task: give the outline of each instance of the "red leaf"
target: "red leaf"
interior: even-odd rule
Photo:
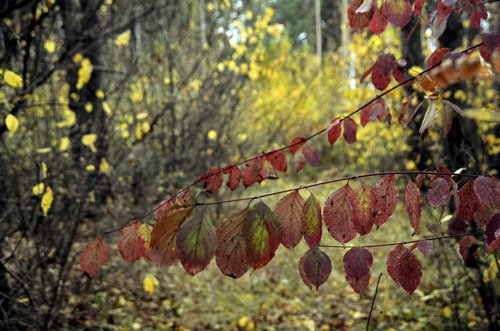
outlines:
[[[382,90],[386,88],[389,84],[391,80],[391,76],[393,72],[398,66],[398,65],[393,54],[383,54],[378,56],[376,62],[372,67],[371,76],[372,82],[376,88]]]
[[[313,194],[311,193],[308,199],[304,203],[302,219],[302,227],[304,234],[304,238],[311,250],[315,247],[320,244],[322,233],[322,218],[321,207],[319,202]]]
[[[258,157],[252,160],[251,160],[246,163],[242,173],[244,187],[248,187],[254,184],[254,183],[258,183],[262,182],[265,178],[263,175],[264,161],[264,157]]]
[[[352,207],[352,222],[356,230],[360,235],[364,235],[369,233],[374,223],[374,208],[375,202],[374,198],[373,189],[369,185],[362,182],[362,187],[358,190],[352,191],[349,197],[349,201]]]
[[[122,257],[125,261],[132,262],[138,260],[142,256],[146,256],[145,247],[145,243],[139,234],[139,230],[141,226],[141,222],[137,220],[123,229],[122,234],[117,241],[117,245],[120,253]]]
[[[416,92],[414,92],[408,96],[407,100],[403,103],[398,116],[398,123],[400,124],[403,122],[404,118],[412,99],[416,96]]]
[[[304,205],[304,201],[297,189],[282,198],[277,204],[275,210],[276,215],[278,216],[282,231],[282,236],[281,241],[284,246],[289,249],[292,249],[299,243],[303,236],[302,219]]]
[[[495,250],[500,250],[500,237],[499,237],[494,240],[494,241],[489,244],[487,255],[494,253]]]
[[[200,176],[199,180],[204,180],[204,187],[208,193],[212,194],[217,192],[221,186],[223,182],[223,179],[221,169],[217,167],[211,167],[204,175]]]
[[[433,245],[431,241],[427,240],[420,240],[417,245],[418,250],[426,257],[430,254],[433,248]]]
[[[287,169],[287,163],[286,156],[280,151],[275,151],[266,155],[266,157],[267,161],[271,164],[276,171],[281,172],[285,172]]]
[[[348,9],[348,15],[349,23],[351,27],[354,31],[358,31],[366,28],[369,24],[372,17],[374,13],[374,7],[372,6],[370,10],[366,12],[360,13],[356,13],[357,9],[360,7],[364,0],[354,0],[351,4]]]
[[[496,178],[480,176],[475,179],[473,186],[474,191],[477,197],[479,204],[483,207],[489,210],[500,210],[500,182]]]
[[[412,15],[412,6],[410,0],[385,0],[382,4],[382,12],[391,23],[402,28],[406,26],[410,20]]]
[[[395,177],[394,175],[386,175],[379,180],[376,185],[374,192],[375,205],[374,212],[374,223],[378,228],[387,221],[387,220],[393,213],[397,204],[398,194]]]
[[[191,207],[178,209],[166,217],[158,219],[151,233],[151,244],[150,257],[153,262],[161,266],[167,266],[173,264],[177,259],[176,242],[175,237],[180,226],[184,221],[184,220],[190,216],[193,208]]]
[[[303,137],[296,137],[291,141],[290,146],[291,144],[290,151],[293,156],[303,145],[304,145],[305,141]]]
[[[498,232],[500,228],[500,214],[498,214],[494,216],[489,220],[486,228],[487,236],[486,240],[487,244],[489,244],[494,241],[497,235],[498,237]]]
[[[176,236],[177,253],[183,267],[189,274],[193,275],[203,270],[209,263],[215,253],[216,247],[216,237],[215,228],[212,222],[204,217],[205,212],[202,211],[182,224]]]
[[[455,216],[454,215],[448,224],[448,234],[452,236],[462,234],[466,232],[468,225],[462,221],[459,217]]]
[[[386,28],[388,24],[388,21],[384,15],[383,15],[381,7],[377,8],[375,11],[369,25],[370,30],[375,34],[379,34],[383,32]]]
[[[308,145],[304,145],[306,146],[303,146],[302,151],[304,155],[305,160],[312,166],[316,166],[319,164],[320,160],[320,155],[316,149],[315,148]]]
[[[233,191],[239,186],[240,181],[241,177],[241,173],[238,167],[229,165],[224,169],[223,174],[229,174],[229,179],[227,182],[228,187]]]
[[[344,128],[343,136],[346,142],[350,144],[354,143],[356,140],[357,130],[357,126],[356,122],[352,119],[351,118],[347,118],[343,120],[343,130]]]
[[[420,224],[421,216],[421,208],[420,191],[416,184],[413,181],[409,180],[406,190],[405,201],[406,206],[406,210],[410,220],[410,223],[415,232],[418,233]]]
[[[416,16],[420,16],[421,12],[421,10],[424,4],[425,4],[425,0],[416,0],[414,4],[414,12]]]
[[[388,255],[387,260],[387,270],[390,276],[397,284],[398,282],[396,270],[396,264],[398,260],[401,255],[406,249],[403,244],[397,244],[391,251]]]
[[[243,225],[248,211],[246,208],[245,210],[231,214],[228,218],[219,224],[216,233],[217,238],[216,263],[223,274],[235,278],[239,278],[248,270],[249,266],[247,258],[245,241],[242,234]]]
[[[307,162],[306,159],[302,150],[301,150],[293,156],[293,160],[294,168],[295,168],[297,172],[303,169],[305,166]]]
[[[380,120],[384,118],[384,116],[388,113],[385,107],[385,101],[382,99],[378,99],[378,100],[363,108],[360,113],[360,122],[363,127],[368,123],[371,121],[375,121],[378,119]]]
[[[476,256],[476,252],[479,247],[478,243],[475,237],[471,235],[467,235],[460,240],[459,245],[459,250],[462,257],[466,266],[469,267],[474,267],[477,265]]]
[[[431,182],[429,187],[428,194],[428,200],[430,204],[433,208],[437,208],[445,205],[448,203],[451,196],[450,185],[445,179],[441,178],[434,178]]]
[[[499,34],[489,33],[484,33],[482,34],[481,35],[481,42],[484,44],[480,46],[480,53],[483,58],[486,62],[492,63],[491,57],[493,52],[500,46],[500,32]]]
[[[356,293],[363,294],[366,290],[369,282],[370,276],[370,269],[373,262],[373,258],[371,253],[365,248],[360,247],[356,247],[351,249],[345,254],[343,259],[344,269],[346,274],[346,278],[351,286]]]
[[[330,234],[338,241],[345,244],[355,238],[356,232],[352,219],[352,207],[349,201],[349,196],[353,190],[351,189],[349,185],[346,185],[331,194],[325,203],[323,212],[324,216],[324,221]]]
[[[299,272],[301,277],[305,284],[311,287],[313,286],[317,289],[327,280],[330,274],[332,269],[332,265],[329,257],[317,247],[307,251],[302,257],[299,262]]]
[[[169,216],[173,213],[180,208],[185,207],[192,205],[192,196],[190,191],[187,187],[179,193],[175,198],[167,198],[158,204],[155,209],[155,214],[154,214],[156,222],[158,222],[165,218]]]
[[[444,104],[442,108],[442,128],[443,126],[444,135],[446,135],[451,131],[453,119],[454,117],[454,113],[453,109],[452,109],[445,104]]]
[[[422,275],[422,268],[420,263],[416,257],[412,252],[405,248],[403,252],[399,256],[396,261],[394,269],[395,275],[397,279],[397,283],[411,296],[413,292],[417,289],[421,281]]]
[[[469,180],[458,192],[456,196],[457,213],[460,219],[468,224],[474,219],[474,215],[476,212],[479,206],[476,195],[473,188],[473,181]]]
[[[245,239],[247,257],[249,265],[255,269],[261,268],[268,264],[274,256],[275,252],[279,246],[281,239],[281,231],[278,217],[263,202],[259,202],[252,207],[248,213],[244,223],[242,232]]]
[[[430,55],[426,61],[425,65],[426,69],[427,69],[442,62],[445,58],[449,56],[451,49],[446,47],[439,49],[435,51]]]
[[[80,271],[87,273],[90,277],[94,277],[97,273],[100,266],[106,264],[109,256],[109,249],[106,243],[101,239],[94,239],[88,243],[83,249],[80,254]]]
[[[341,133],[342,128],[341,125],[341,121],[339,118],[335,119],[334,119],[328,127],[327,130],[327,134],[328,140],[332,146],[335,142],[336,142],[339,137]]]

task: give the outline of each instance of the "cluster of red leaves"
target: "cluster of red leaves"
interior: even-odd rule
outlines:
[[[332,267],[330,259],[320,248],[323,221],[334,239],[344,244],[352,240],[358,235],[367,235],[374,226],[379,227],[386,223],[395,209],[399,197],[395,176],[391,174],[381,177],[373,187],[361,179],[358,189],[347,184],[332,193],[325,203],[322,212],[321,204],[312,193],[305,201],[297,189],[280,199],[273,212],[264,202],[258,202],[250,208],[232,214],[216,225],[206,216],[204,210],[193,211],[194,207],[189,190],[185,190],[175,198],[166,200],[160,204],[155,213],[156,225],[151,229],[137,221],[124,228],[116,243],[121,255],[127,261],[132,262],[142,257],[162,266],[168,266],[179,260],[186,271],[191,274],[201,272],[215,256],[217,265],[223,274],[235,278],[240,277],[250,269],[260,269],[271,261],[280,245],[292,250],[304,238],[310,248],[299,261],[299,271],[304,283],[317,288],[328,280]],[[495,234],[487,239],[490,252],[499,248],[500,206],[500,182],[495,178],[481,176],[466,182],[459,188],[446,168],[438,167],[435,174],[430,176],[427,194],[429,205],[435,208],[444,208],[453,196],[457,210],[457,219],[466,224],[461,231],[474,220],[478,228],[487,227],[487,231]],[[409,249],[401,245],[396,246],[387,258],[387,269],[393,280],[411,295],[420,283],[422,272],[420,263],[412,251],[416,248],[426,257],[432,249],[432,243],[423,239]],[[366,248],[357,247],[349,250],[344,257],[344,267],[347,281],[357,293],[364,293],[368,287],[373,257]],[[99,267],[107,262],[109,249],[103,239],[94,239],[82,250],[80,264],[81,270],[94,277]],[[426,176],[418,175],[415,182],[409,179],[406,189],[405,203],[411,226],[417,234],[420,228],[422,204],[420,188]],[[479,243],[473,236],[465,236],[460,243],[460,251],[467,266],[473,265]]]
[[[352,0],[348,10],[348,17],[351,28],[356,31],[362,30],[368,27],[373,33],[378,34],[382,33],[386,28],[389,22],[394,25],[403,28],[410,22],[413,12],[416,16],[420,16],[425,2],[424,0],[417,0],[412,3],[410,0],[382,0],[380,7],[377,0]],[[474,29],[479,29],[481,21],[487,19],[488,13],[482,0],[438,0],[436,9],[428,14],[432,22],[432,30],[435,37],[439,37],[445,30],[448,18],[453,11],[463,11],[470,15],[471,25]]]

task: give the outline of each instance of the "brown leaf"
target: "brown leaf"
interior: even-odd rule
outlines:
[[[297,189],[282,198],[277,204],[275,210],[276,215],[278,216],[281,227],[282,233],[281,241],[284,246],[289,249],[292,249],[299,243],[303,236],[302,219],[304,205],[304,201]]]
[[[246,249],[245,240],[243,236],[243,225],[249,209],[245,209],[245,210],[233,213],[229,217],[219,224],[216,232],[217,238],[216,263],[223,274],[235,278],[241,277],[248,269],[249,265],[246,253]]]

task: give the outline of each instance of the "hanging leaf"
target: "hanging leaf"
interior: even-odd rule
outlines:
[[[434,66],[439,64],[450,55],[452,49],[445,47],[443,48],[438,49],[431,54],[426,61],[425,66],[426,70],[427,69]]]
[[[494,241],[489,244],[488,250],[486,254],[487,255],[493,254],[496,250],[499,251],[500,251],[500,237],[497,237]]]
[[[476,255],[477,249],[480,247],[475,237],[471,235],[467,235],[460,240],[459,245],[459,250],[464,262],[466,267],[477,267]]]
[[[340,135],[342,130],[341,124],[341,120],[339,118],[335,119],[334,119],[328,127],[327,130],[327,134],[328,140],[332,146],[335,142],[336,142]]]
[[[468,224],[463,222],[459,217],[455,216],[454,215],[448,224],[448,234],[452,236],[463,234],[467,231]]]
[[[370,73],[372,82],[375,87],[380,90],[384,90],[389,84],[391,80],[391,75],[393,75],[393,71],[398,68],[398,64],[393,54],[383,54],[378,56],[376,61],[374,65],[367,70],[360,78],[361,83]]]
[[[247,218],[248,209],[233,213],[229,217],[219,224],[216,232],[217,238],[216,261],[217,264],[222,273],[233,278],[239,278],[248,270],[249,266],[246,251],[245,239],[243,236],[243,227],[246,216]]]
[[[6,84],[12,87],[17,88],[22,88],[23,86],[23,80],[21,76],[10,70],[6,69],[5,71],[4,69],[4,80]]]
[[[296,154],[297,151],[304,145],[305,141],[303,137],[296,137],[291,141],[290,145],[293,145],[290,147],[290,151],[292,155]]]
[[[163,219],[169,216],[177,210],[177,209],[190,206],[192,205],[192,196],[190,191],[187,187],[179,193],[176,197],[172,198],[167,197],[167,198],[159,203],[156,207],[154,216],[157,223]]]
[[[375,121],[378,119],[383,119],[383,118],[387,111],[385,107],[385,101],[382,99],[378,99],[378,100],[363,108],[360,113],[360,124],[364,127],[367,123]]]
[[[320,203],[315,196],[311,193],[307,200],[305,201],[303,209],[302,222],[302,227],[304,234],[304,238],[311,250],[315,247],[320,244],[322,233],[322,220],[321,207]]]
[[[8,114],[5,119],[5,125],[10,134],[14,134],[17,130],[19,127],[19,120],[14,115],[10,114]]]
[[[417,245],[417,249],[421,252],[424,257],[428,257],[431,252],[433,249],[433,244],[431,241],[427,240],[419,240]]]
[[[233,191],[239,186],[241,176],[241,172],[237,166],[233,166],[229,165],[231,166],[226,166],[225,170],[224,168],[223,174],[229,174],[229,179],[227,182],[228,187]]]
[[[286,156],[280,151],[275,151],[266,155],[266,159],[273,167],[276,171],[281,172],[285,172],[287,169],[287,163]]]
[[[204,187],[207,192],[211,194],[216,193],[219,189],[221,186],[223,182],[222,172],[220,168],[216,167],[212,167],[203,175],[198,179],[199,181],[204,180]]]
[[[396,183],[395,176],[391,174],[392,175],[387,175],[379,179],[374,190],[374,199],[375,203],[374,214],[374,224],[378,227],[384,224],[387,220],[393,213],[396,207],[398,198],[398,193]]]
[[[500,44],[500,33],[494,34],[496,33],[488,33],[486,32],[481,34],[481,40],[482,44],[480,47],[480,53],[484,60],[489,63],[493,64],[492,58],[492,54],[493,54]]]
[[[176,236],[176,243],[178,256],[184,268],[189,274],[193,275],[203,270],[209,263],[215,253],[216,247],[216,237],[215,228],[212,222],[204,217],[205,211],[202,211],[182,224]]]
[[[417,289],[420,284],[422,276],[422,268],[420,263],[416,257],[412,252],[405,248],[403,252],[399,256],[396,262],[394,271],[398,281],[398,284],[411,296],[413,292]]]
[[[386,18],[393,24],[402,28],[406,26],[409,22],[411,18],[412,14],[412,3],[408,0],[384,0],[382,4],[382,11]]]
[[[354,239],[357,233],[352,222],[352,207],[349,201],[349,197],[353,191],[348,184],[331,194],[325,203],[323,212],[324,220],[328,230],[333,237],[333,238],[342,243],[346,243]]]
[[[441,178],[435,178],[431,180],[428,192],[428,199],[429,203],[433,208],[437,208],[445,205],[449,202],[451,195],[451,187],[449,183],[445,179]]]
[[[244,187],[248,187],[256,183],[260,183],[266,178],[262,175],[264,164],[264,157],[258,157],[252,160],[251,160],[246,163],[242,173]]]
[[[418,133],[422,134],[428,129],[432,127],[434,125],[437,118],[438,114],[436,103],[435,101],[430,101],[429,105],[422,121],[421,126]]]
[[[474,181],[473,188],[478,200],[479,204],[485,208],[491,210],[500,210],[500,182],[495,178],[488,177],[482,176],[478,176]]]
[[[274,255],[281,241],[281,231],[278,217],[263,202],[259,202],[252,207],[248,213],[243,226],[243,234],[245,241],[248,262],[250,266],[256,269],[262,268],[270,262]]]
[[[297,189],[282,198],[277,204],[275,210],[276,215],[278,216],[282,231],[281,243],[288,249],[292,249],[299,243],[303,236],[302,219],[304,205],[304,201]]]
[[[486,229],[487,235],[486,242],[487,244],[491,244],[495,238],[499,236],[500,222],[500,214],[496,214],[498,215],[493,216],[488,222]]]
[[[302,151],[304,155],[305,160],[312,166],[316,166],[319,164],[320,160],[320,155],[318,151],[313,147],[308,145],[304,145],[302,149]]]
[[[356,247],[351,249],[344,255],[343,260],[344,267],[346,278],[353,290],[359,294],[363,294],[367,290],[370,278],[370,269],[373,262],[373,258],[371,253],[365,248],[360,247]]]
[[[307,161],[302,150],[301,150],[294,154],[293,158],[293,162],[295,170],[298,172],[304,168],[307,163]]]
[[[414,3],[414,13],[416,16],[420,16],[422,8],[425,3],[425,0],[416,0]]]
[[[360,189],[355,192],[356,193],[352,192],[349,197],[349,201],[352,207],[352,222],[356,230],[360,235],[364,235],[369,233],[374,223],[374,212],[375,198],[373,193],[373,189],[367,184],[365,182],[361,182],[362,185]]]
[[[474,218],[475,213],[478,209],[479,205],[473,186],[473,181],[469,180],[458,192],[455,203],[457,207],[457,213],[459,218],[466,223],[470,224]]]
[[[94,277],[97,273],[100,266],[106,264],[109,256],[109,249],[106,243],[101,239],[94,239],[88,243],[83,249],[80,254],[80,271],[87,273],[90,277]]]
[[[410,220],[410,224],[416,233],[420,232],[419,231],[421,216],[421,206],[420,191],[417,185],[413,181],[409,180],[406,190],[405,198],[406,210]]]
[[[178,208],[172,213],[164,218],[158,219],[151,233],[151,244],[150,257],[153,262],[161,266],[168,266],[174,263],[177,259],[176,241],[175,238],[180,225],[191,215],[193,207]]]
[[[315,287],[317,289],[327,280],[330,274],[332,269],[332,265],[329,257],[317,247],[307,251],[302,257],[299,262],[299,272],[301,277],[305,284],[311,287]]]
[[[122,231],[122,235],[118,238],[117,242],[117,246],[121,255],[124,260],[129,262],[133,262],[137,260],[142,256],[146,256],[145,243],[139,234],[139,230],[142,224],[139,220],[137,220],[126,227]]]
[[[343,122],[343,127],[344,133],[343,131],[343,136],[346,142],[350,144],[354,143],[356,141],[357,129],[357,125],[356,123],[353,119],[349,118],[345,118]]]
[[[369,24],[374,12],[374,7],[372,6],[368,11],[364,12],[358,12],[359,7],[363,4],[363,0],[354,0],[351,4],[348,9],[348,17],[349,23],[351,27],[354,31],[359,31],[367,27]]]
[[[397,261],[402,253],[406,249],[404,245],[400,244],[397,244],[391,251],[388,255],[387,260],[387,270],[390,277],[397,283],[398,283],[396,270],[396,265]]]
[[[386,28],[388,24],[388,21],[385,16],[382,12],[382,7],[377,7],[379,8],[375,8],[375,10],[369,25],[370,30],[375,34],[379,34],[383,32]]]

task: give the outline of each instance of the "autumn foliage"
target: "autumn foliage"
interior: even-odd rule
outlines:
[[[280,246],[293,250],[303,238],[310,249],[298,260],[298,269],[304,284],[317,288],[327,280],[333,268],[326,250],[329,246],[321,243],[323,225],[344,251],[343,263],[346,279],[354,291],[361,294],[367,291],[371,278],[370,270],[376,260],[368,247],[346,246],[349,242],[389,223],[398,203],[404,203],[409,225],[415,235],[420,233],[423,207],[428,204],[432,208],[443,209],[453,203],[457,218],[488,236],[486,241],[461,231],[455,232],[451,227],[449,235],[460,237],[459,250],[466,266],[473,265],[478,254],[490,254],[499,248],[500,181],[495,177],[462,173],[439,166],[429,170],[374,173],[337,179],[258,196],[201,202],[190,193],[200,183],[205,193],[214,196],[225,182],[231,191],[250,187],[287,171],[297,171],[320,164],[320,153],[312,143],[313,138],[321,137],[331,145],[337,144],[341,138],[349,145],[357,141],[357,132],[372,122],[380,121],[394,124],[390,110],[382,97],[395,89],[413,84],[416,92],[402,101],[397,122],[408,126],[425,101],[427,105],[420,127],[421,134],[433,128],[440,117],[444,134],[450,133],[453,117],[463,115],[460,107],[443,97],[442,91],[454,83],[488,78],[500,71],[500,42],[498,34],[483,33],[482,43],[460,52],[445,48],[437,49],[426,61],[426,68],[417,73],[410,71],[403,59],[397,59],[392,53],[381,54],[360,78],[361,82],[369,77],[374,87],[384,92],[349,114],[332,119],[326,128],[309,136],[293,138],[287,146],[252,157],[239,163],[212,167],[181,191],[160,203],[155,209],[155,224],[151,229],[141,218],[124,227],[116,243],[122,257],[129,262],[144,258],[160,266],[170,266],[179,260],[186,272],[195,274],[203,270],[214,257],[221,273],[237,279],[249,270],[262,268],[269,264]],[[348,10],[349,25],[356,31],[368,29],[377,34],[382,33],[389,24],[404,28],[413,16],[424,15],[424,1],[394,0],[372,1],[354,0]],[[443,239],[437,237],[418,240],[411,246],[400,243],[387,243],[394,247],[386,257],[387,272],[391,279],[410,296],[418,288],[425,268],[421,261],[432,249],[432,240]],[[450,1],[439,0],[434,12],[427,12],[434,36],[441,35],[451,12],[457,9],[470,16],[472,26],[476,28],[488,17],[484,3],[472,0]],[[80,254],[80,269],[92,277],[96,275],[99,267],[107,262],[109,249],[104,240],[99,237],[87,244]],[[222,221],[210,219],[209,206],[235,201],[248,201],[247,207],[227,215]],[[333,182],[345,182],[322,204],[310,190],[306,199],[304,190]],[[283,194],[273,209],[264,202],[266,196]],[[416,107],[411,106],[411,99],[421,95],[421,100]],[[373,177],[378,179],[373,186],[368,180]],[[479,49],[482,59],[474,52]]]

